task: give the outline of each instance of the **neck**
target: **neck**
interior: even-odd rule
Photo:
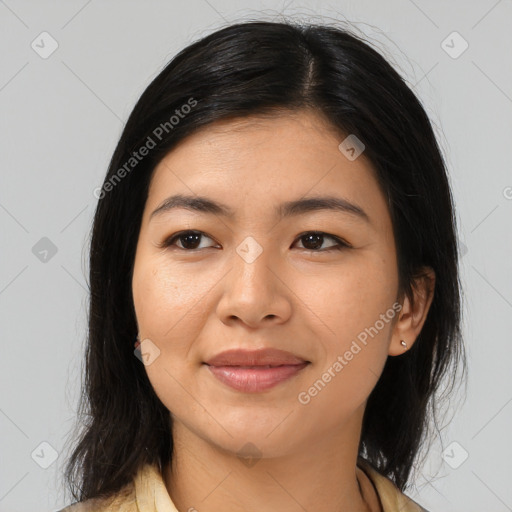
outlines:
[[[174,417],[173,422],[173,436],[174,446],[171,466],[166,468],[163,476],[168,491],[177,509],[181,511],[222,512],[238,512],[250,510],[278,510],[284,512],[321,510],[325,512],[370,512],[379,511],[378,502],[371,483],[360,469],[356,467],[362,415],[328,435],[324,432],[317,438],[301,444],[295,451],[278,457],[262,456],[251,461],[242,459],[234,453],[196,435]]]

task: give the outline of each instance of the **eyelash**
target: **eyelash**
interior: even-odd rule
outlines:
[[[319,231],[307,231],[297,236],[296,241],[308,235],[316,235],[333,240],[337,245],[324,249],[317,250],[302,248],[307,251],[317,253],[329,252],[335,250],[341,250],[352,247],[352,246],[340,238],[325,232]],[[160,248],[168,248],[174,245],[174,242],[178,239],[188,234],[194,234],[204,236],[213,240],[213,239],[201,231],[193,230],[186,230],[173,234],[157,246]],[[202,249],[188,249],[176,246],[177,249],[188,252],[196,252]]]

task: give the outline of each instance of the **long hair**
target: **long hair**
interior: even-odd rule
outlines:
[[[170,462],[174,451],[169,412],[157,397],[133,348],[137,330],[131,285],[136,246],[152,173],[159,161],[181,141],[196,130],[215,121],[252,115],[271,116],[277,112],[311,109],[326,118],[340,133],[355,134],[365,145],[365,154],[375,169],[378,181],[388,203],[396,242],[400,290],[412,300],[413,280],[426,265],[436,273],[435,294],[423,328],[412,348],[400,357],[388,357],[381,377],[367,400],[358,455],[404,490],[425,435],[441,381],[454,385],[455,370],[465,360],[461,332],[461,290],[459,282],[456,220],[445,164],[428,117],[419,100],[394,68],[362,38],[338,27],[288,22],[249,21],[224,27],[181,50],[146,88],[131,113],[111,159],[100,193],[93,223],[90,254],[88,330],[85,365],[78,415],[80,432],[64,473],[73,497],[79,501],[114,494],[132,479],[144,463],[156,463],[161,469]],[[145,156],[133,156],[143,146],[152,147]]]

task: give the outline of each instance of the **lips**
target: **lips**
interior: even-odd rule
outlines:
[[[223,352],[204,363],[210,371],[219,381],[233,389],[247,393],[255,393],[268,390],[296,375],[310,363],[303,359],[289,352],[275,349],[263,349],[255,351],[239,350],[235,349]]]
[[[262,349],[252,351],[246,350],[234,349],[222,352],[210,359],[204,363],[210,366],[227,366],[250,367],[275,367],[285,365],[300,365],[309,362],[289,352],[271,348]]]

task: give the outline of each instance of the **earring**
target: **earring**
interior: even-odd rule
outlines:
[[[407,343],[403,340],[400,341],[400,342],[402,346],[406,349],[407,349]]]
[[[138,333],[136,339],[136,340],[134,344],[134,347],[137,349],[139,347],[140,343],[140,338]]]

